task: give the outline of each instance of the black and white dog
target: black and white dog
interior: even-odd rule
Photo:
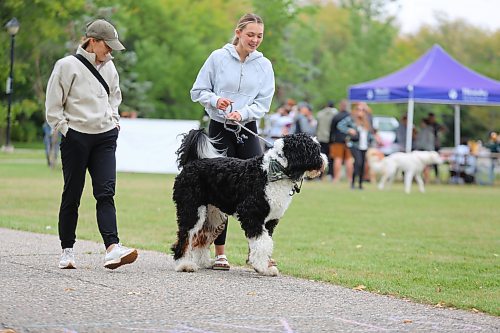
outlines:
[[[248,262],[260,274],[272,276],[278,275],[278,269],[270,263],[273,247],[272,236],[274,229],[290,204],[294,193],[299,191],[303,177],[314,178],[324,171],[327,164],[327,157],[320,152],[320,145],[316,140],[305,134],[288,135],[275,141],[274,146],[262,156],[246,160],[226,157],[213,146],[214,141],[207,136],[202,128],[185,134],[181,146],[177,152],[178,157],[177,161],[181,172],[176,176],[173,192],[173,199],[176,205],[178,226],[177,241],[172,247],[177,271],[192,272],[200,268],[208,268],[212,266],[209,246],[222,231],[230,215],[238,219],[248,240],[249,248]]]

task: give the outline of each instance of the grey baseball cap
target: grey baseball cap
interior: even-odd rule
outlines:
[[[91,37],[102,40],[113,50],[117,50],[118,51],[126,49],[118,39],[118,34],[114,26],[105,20],[101,19],[96,19],[98,20],[93,21],[87,25],[86,30],[86,37]]]

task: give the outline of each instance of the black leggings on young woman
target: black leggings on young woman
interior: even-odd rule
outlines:
[[[220,150],[226,150],[226,155],[229,157],[234,157],[242,159],[248,159],[253,157],[262,155],[262,149],[258,138],[243,129],[242,128],[238,135],[242,139],[242,143],[238,142],[236,134],[224,128],[224,124],[211,120],[209,126],[209,136],[214,139],[218,140],[214,147]],[[227,223],[223,232],[215,239],[214,244],[217,245],[224,245],[225,243],[227,231]],[[248,129],[257,134],[257,125],[255,120],[244,125]],[[234,125],[226,125],[231,129],[235,130],[240,126]]]
[[[356,147],[351,147],[350,149],[352,155],[354,159],[354,168],[352,178],[351,187],[355,187],[355,178],[359,176],[359,188],[362,188],[362,184],[364,175],[365,160],[366,150],[361,150]]]

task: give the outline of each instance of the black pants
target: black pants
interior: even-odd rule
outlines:
[[[236,157],[242,159],[248,159],[253,157],[262,155],[262,149],[258,138],[243,129],[239,132],[239,136],[243,139],[242,143],[238,143],[236,134],[225,129],[223,124],[213,120],[211,120],[209,126],[209,135],[211,138],[215,138],[219,140],[217,144],[215,145],[217,149],[227,149],[226,153],[228,157]],[[217,245],[224,245],[225,243],[227,232],[227,224],[222,233],[215,239],[214,244]],[[257,134],[257,126],[255,121],[245,124],[245,127]],[[236,129],[238,125],[227,125],[232,129]]]
[[[359,187],[362,188],[363,178],[364,174],[365,160],[366,150],[360,150],[359,148],[355,147],[351,147],[350,149],[351,153],[354,158],[354,168],[352,177],[351,186],[354,186],[356,177],[359,177]]]
[[[58,229],[62,248],[72,248],[76,239],[76,231],[80,201],[85,183],[86,172],[87,168],[92,179],[93,193],[96,200],[96,211],[98,227],[106,247],[119,242],[116,219],[116,212],[113,198],[115,193],[116,173],[116,161],[115,154],[118,129],[116,128],[107,132],[98,134],[86,134],[69,129],[66,136],[62,138],[60,147],[64,180],[64,188],[61,201]]]
[[[320,142],[321,149],[321,153],[325,154],[327,156],[328,160],[328,168],[327,175],[334,176],[333,172],[334,172],[333,164],[333,160],[330,156],[329,154],[329,150],[330,144],[327,142]],[[324,175],[323,172],[321,176],[321,179]]]
[[[432,166],[434,170],[436,179],[440,180],[439,179],[439,168],[438,164],[433,164]],[[439,153],[440,149],[440,147],[435,147],[435,151]]]

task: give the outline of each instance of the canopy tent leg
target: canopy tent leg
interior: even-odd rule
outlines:
[[[454,137],[455,147],[459,146],[460,144],[460,105],[456,104],[454,106]]]
[[[408,101],[407,119],[406,140],[406,144],[405,151],[408,153],[412,151],[412,140],[413,126],[414,106],[414,101],[411,97]]]

